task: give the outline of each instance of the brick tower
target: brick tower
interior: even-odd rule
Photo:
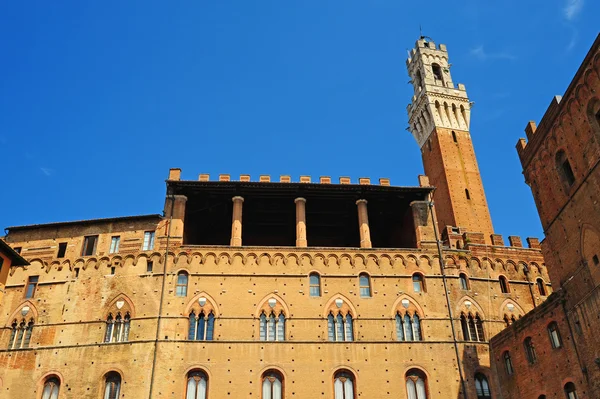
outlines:
[[[450,73],[446,46],[442,44],[437,47],[433,41],[422,36],[416,43],[416,48],[412,50],[407,61],[407,67],[414,89],[413,101],[408,105],[409,129],[421,149],[425,173],[436,190],[434,194],[438,224],[443,229],[447,226],[460,227],[470,232],[479,232],[484,234],[486,243],[491,243],[492,223],[472,142],[469,131],[470,115],[470,104],[464,85],[460,84],[455,88]]]

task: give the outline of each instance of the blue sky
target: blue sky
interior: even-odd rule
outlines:
[[[471,130],[496,232],[506,235],[543,236],[529,188],[525,185],[514,146],[529,119],[539,121],[554,94],[563,94],[597,34],[600,2],[590,0],[409,2],[397,0],[318,0],[140,1],[130,0],[122,2],[44,1],[8,1],[0,3],[0,132],[5,188],[1,198],[0,226],[162,212],[165,190],[164,181],[170,167],[181,167],[185,179],[196,179],[199,173],[240,175],[281,174],[318,176],[389,177],[394,185],[417,185],[417,175],[423,173],[419,149],[407,128],[406,106],[412,95],[405,66],[406,50],[413,46],[422,24],[423,33],[449,48],[454,83],[464,83],[475,106],[472,113]]]

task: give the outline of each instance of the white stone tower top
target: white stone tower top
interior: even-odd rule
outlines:
[[[456,89],[451,76],[446,47],[443,43],[437,47],[433,41],[425,37],[421,37],[416,43],[415,48],[411,50],[409,57],[406,62],[409,75],[414,88],[414,93],[411,104],[407,107],[409,119],[409,129],[422,149],[435,127],[468,131],[470,119],[470,105],[464,84],[459,84]]]

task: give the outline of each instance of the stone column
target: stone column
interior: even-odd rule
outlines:
[[[372,246],[370,236],[370,232],[368,220],[367,201],[362,199],[356,201],[358,209],[358,214],[360,234],[360,244],[361,248],[371,248]]]
[[[295,199],[296,209],[296,236],[297,234],[296,243],[296,247],[307,247],[307,242],[306,219],[306,199],[301,197]]]
[[[244,201],[243,197],[239,196],[232,197],[233,205],[232,230],[230,246],[242,246],[242,205]]]

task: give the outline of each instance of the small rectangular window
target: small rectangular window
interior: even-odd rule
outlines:
[[[80,268],[76,268],[74,269],[75,275],[76,280],[79,276]]]
[[[116,266],[115,268],[114,266],[110,268],[110,273],[111,275],[115,275],[116,271]]]
[[[90,256],[95,254],[98,237],[97,235],[93,236],[85,236],[82,251],[82,256]]]
[[[147,261],[147,273],[152,273],[153,271],[153,261]]]
[[[144,239],[142,251],[143,250],[145,251],[154,249],[154,245],[155,233],[156,232],[148,231],[144,233]]]
[[[109,251],[109,254],[119,253],[120,240],[120,236],[113,236],[111,239],[111,243]]]
[[[39,280],[39,276],[30,276],[28,280],[26,291],[26,295],[25,298],[32,298],[34,297],[37,286]]]
[[[593,258],[594,265],[598,266],[600,264],[600,260],[598,256],[599,255],[594,255]]]
[[[63,243],[59,243],[58,251],[57,254],[57,258],[64,258],[66,254],[67,247],[67,243],[65,242],[61,242]]]

